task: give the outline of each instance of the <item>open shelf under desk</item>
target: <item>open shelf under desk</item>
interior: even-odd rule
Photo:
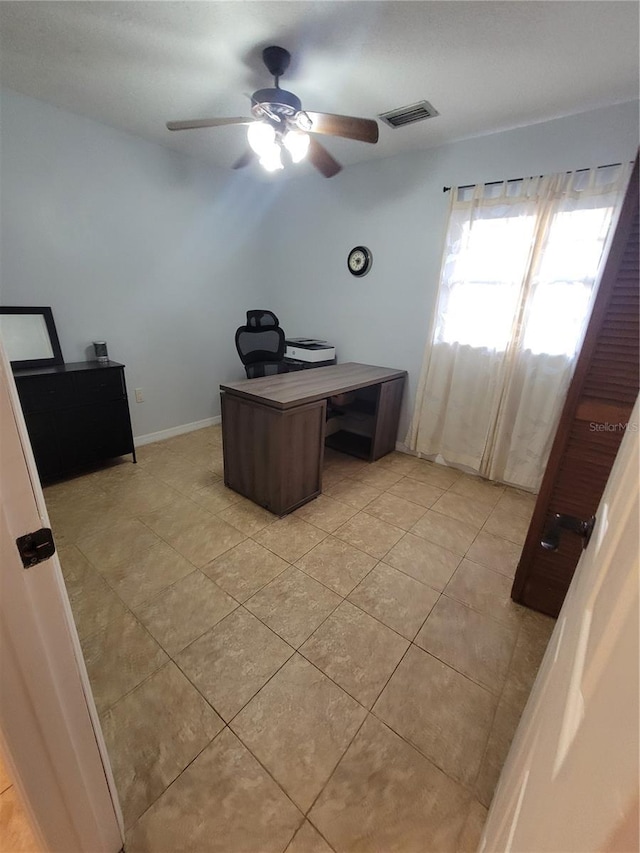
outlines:
[[[370,437],[343,430],[340,430],[327,436],[325,440],[325,446],[329,447],[335,450],[367,460],[371,458],[372,438]]]

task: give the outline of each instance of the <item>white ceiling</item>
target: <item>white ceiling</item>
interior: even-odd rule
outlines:
[[[165,2],[143,0],[110,2],[0,2],[0,78],[4,86],[228,168],[245,148],[245,129],[239,126],[171,133],[164,128],[166,120],[249,114],[246,94],[273,83],[261,61],[261,49],[275,43],[292,51],[292,64],[280,84],[298,94],[307,109],[375,118],[381,112],[427,98],[442,115],[395,131],[380,122],[380,141],[376,146],[325,137],[322,141],[344,165],[571,114],[638,97],[638,6],[637,2],[540,0],[418,2],[257,0]]]

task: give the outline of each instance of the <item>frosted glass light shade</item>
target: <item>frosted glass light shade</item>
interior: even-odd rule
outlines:
[[[309,138],[308,134],[301,131],[288,131],[283,138],[283,143],[289,152],[294,163],[298,163],[306,156],[309,145]]]
[[[259,162],[266,170],[272,172],[283,168],[281,157],[281,148],[274,142],[267,148],[262,151]]]
[[[250,124],[247,133],[247,139],[249,144],[253,151],[261,157],[268,154],[275,142],[276,133],[273,127],[266,122],[261,121]]]

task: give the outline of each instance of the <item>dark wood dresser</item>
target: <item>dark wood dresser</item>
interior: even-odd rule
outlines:
[[[131,453],[136,461],[124,373],[124,365],[110,361],[103,365],[93,362],[70,363],[51,367],[14,370],[14,376],[37,466],[41,479],[48,480],[86,468],[106,459]]]

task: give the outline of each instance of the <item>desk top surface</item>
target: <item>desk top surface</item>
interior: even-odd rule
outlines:
[[[406,376],[406,371],[355,363],[345,363],[335,365],[222,384],[219,389],[279,409],[286,409],[312,402],[375,384]]]

